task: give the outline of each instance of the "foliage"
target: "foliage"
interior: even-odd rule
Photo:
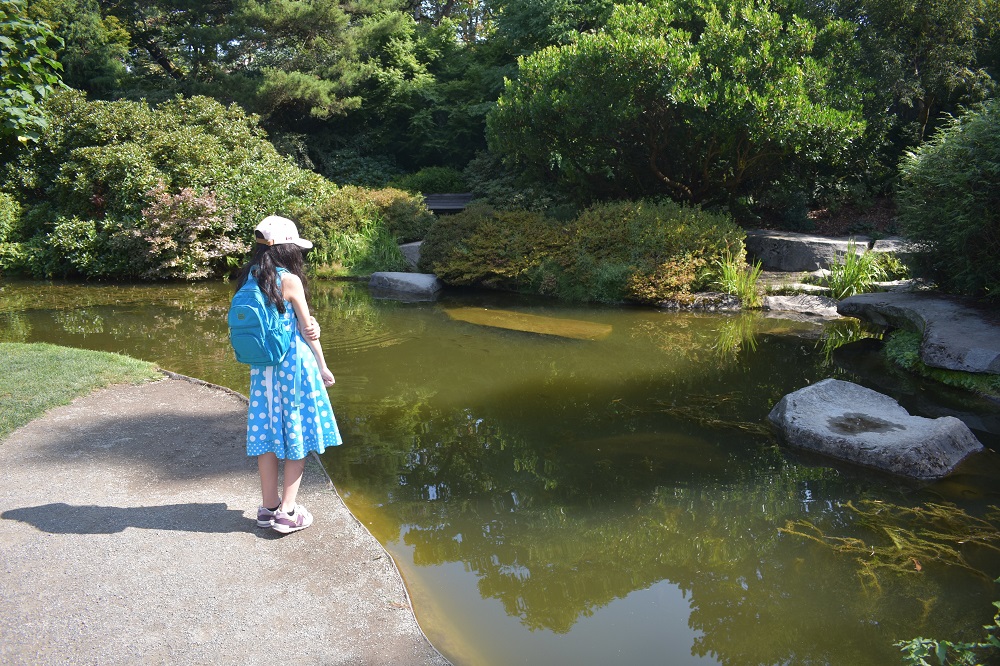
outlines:
[[[446,283],[457,285],[480,285],[501,289],[528,291],[532,275],[541,269],[543,262],[554,261],[567,239],[567,233],[557,224],[538,213],[527,211],[498,211],[484,205],[474,205],[466,208],[463,212],[441,218],[431,227],[421,248],[421,268],[433,273]]]
[[[0,138],[12,137],[21,142],[35,141],[48,124],[40,105],[60,84],[61,65],[56,58],[56,50],[63,41],[53,33],[48,22],[27,18],[25,0],[0,0]]]
[[[0,374],[0,439],[19,427],[40,416],[53,407],[65,404],[96,389],[123,382],[138,383],[152,380],[160,376],[153,364],[110,353],[67,348],[46,344],[0,343],[0,352],[5,360],[4,372]]]
[[[568,218],[575,217],[579,211],[575,206],[571,205],[565,195],[559,193],[551,186],[533,179],[521,176],[505,166],[495,154],[483,150],[465,168],[464,175],[476,200],[483,202],[498,210],[527,210],[545,213],[551,217]],[[566,210],[569,214],[561,214]]]
[[[468,186],[462,172],[452,168],[444,167],[425,167],[415,173],[402,176],[391,181],[391,185],[400,189],[416,194],[462,193],[467,191]]]
[[[450,284],[473,285],[559,296],[569,300],[655,303],[670,299],[683,299],[708,283],[707,264],[728,250],[742,251],[743,232],[727,218],[670,202],[641,201],[595,205],[567,223],[529,211],[501,211],[480,203],[469,207],[463,213],[443,218],[432,227],[422,248],[421,266]]]
[[[130,230],[131,235],[144,241],[148,257],[146,263],[148,267],[141,277],[148,279],[193,279],[209,277],[223,272],[226,256],[249,253],[249,244],[232,238],[235,228],[233,210],[215,194],[200,196],[191,188],[183,188],[178,194],[170,195],[161,183],[146,195],[151,204],[143,211],[143,223],[140,229]]]
[[[335,236],[342,233],[355,233],[375,220],[400,242],[409,242],[422,239],[434,220],[434,216],[425,206],[422,198],[394,188],[385,188],[373,190],[355,186],[345,186],[314,202],[308,201],[291,206],[293,219],[299,221],[304,237],[324,239],[328,242],[335,242]]]
[[[901,166],[901,181],[898,194],[899,221],[904,235],[919,245],[922,251],[917,254],[915,269],[947,291],[996,300],[1000,295],[1000,188],[1000,100],[994,100],[952,120],[929,141],[905,157]]]
[[[878,254],[866,248],[860,254],[855,243],[853,239],[848,242],[846,252],[830,264],[830,273],[825,280],[833,298],[840,300],[856,294],[869,292],[873,290],[875,283],[885,279],[885,270]]]
[[[739,298],[742,305],[747,308],[755,308],[762,306],[762,298],[758,282],[763,269],[759,261],[753,265],[746,263],[745,254],[735,256],[726,251],[723,256],[715,261],[714,266],[718,275],[715,283],[726,293],[735,295]]]
[[[0,255],[0,269],[38,276],[74,276],[145,279],[196,279],[225,273],[231,259],[239,260],[258,220],[272,212],[301,218],[303,235],[316,241],[316,255],[350,266],[353,260],[338,254],[346,241],[337,237],[341,232],[354,234],[363,246],[394,244],[391,236],[420,237],[433,219],[419,198],[398,190],[369,191],[354,187],[339,189],[315,174],[297,167],[268,144],[256,120],[234,106],[226,107],[206,98],[174,99],[154,107],[134,102],[89,102],[79,93],[64,93],[52,99],[53,127],[3,171],[4,188],[13,193],[21,212]],[[387,265],[398,266],[398,250],[374,254],[368,249],[351,254],[370,266],[372,256],[391,257]]]
[[[126,64],[129,60],[130,36],[118,18],[112,14],[102,14],[98,0],[32,0],[30,10],[33,16],[42,18],[50,24],[54,33],[64,42],[59,54],[59,62],[63,65],[62,80],[68,87],[87,91],[93,98],[108,99],[129,83],[130,75]]]
[[[0,243],[4,243],[11,237],[21,213],[20,206],[16,200],[9,194],[0,191]]]
[[[914,331],[896,330],[887,339],[884,349],[885,356],[895,364],[905,370],[947,385],[988,396],[1000,397],[1000,376],[996,375],[970,373],[928,366],[922,360],[920,354],[922,335]]]
[[[519,79],[510,81],[488,120],[490,147],[531,170],[537,177],[558,179],[574,189],[578,199],[587,196],[667,194],[681,201],[725,203],[769,184],[789,166],[808,171],[810,163],[834,163],[865,128],[857,102],[830,86],[831,69],[815,51],[817,41],[825,39],[810,22],[793,16],[787,20],[756,0],[720,0],[686,4],[667,2],[617,6],[605,32],[582,34],[574,44],[547,48],[519,60]]]
[[[967,665],[990,663],[1000,654],[1000,601],[993,603],[997,609],[992,624],[983,626],[987,633],[983,640],[975,642],[956,642],[918,637],[907,641],[901,641],[894,643],[904,653],[903,662],[914,666],[932,666],[931,655],[936,659],[937,665],[942,666],[948,664]]]

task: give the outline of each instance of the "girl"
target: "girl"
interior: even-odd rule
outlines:
[[[286,326],[293,328],[291,346],[280,364],[273,366],[251,366],[247,438],[247,455],[257,456],[263,501],[257,512],[257,525],[288,533],[304,529],[312,525],[313,517],[296,499],[308,451],[322,453],[326,447],[340,445],[342,441],[326,389],[334,383],[334,376],[327,367],[319,341],[318,325],[310,315],[306,298],[303,251],[312,247],[312,242],[299,238],[295,223],[283,217],[269,215],[255,229],[256,247],[251,260],[239,273],[237,289],[244,284],[252,272],[260,288],[284,317]],[[279,459],[285,460],[283,488],[280,497],[278,491]]]

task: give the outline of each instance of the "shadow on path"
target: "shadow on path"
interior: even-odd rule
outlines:
[[[192,532],[217,533],[247,532],[256,529],[255,523],[247,519],[242,511],[230,509],[223,503],[194,503],[139,507],[119,507],[90,505],[74,506],[59,502],[40,506],[11,509],[0,514],[0,518],[29,524],[42,531],[54,534],[112,534],[121,532],[130,527],[145,529],[172,530]]]

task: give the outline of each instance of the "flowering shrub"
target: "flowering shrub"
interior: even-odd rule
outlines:
[[[172,196],[161,183],[146,194],[152,203],[142,211],[143,223],[141,227],[130,230],[130,234],[146,242],[146,268],[140,277],[151,279],[194,279],[210,277],[222,271],[226,256],[243,254],[249,251],[249,243],[231,238],[236,227],[234,220],[235,210],[213,191],[199,196],[192,188],[185,188]]]

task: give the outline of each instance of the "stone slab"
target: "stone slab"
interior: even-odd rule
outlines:
[[[867,236],[837,237],[825,237],[799,233],[767,230],[752,230],[747,232],[746,245],[748,260],[752,263],[759,260],[765,270],[795,272],[828,269],[836,257],[846,254],[849,242],[854,241],[858,254],[869,248],[870,240]]]
[[[924,363],[932,367],[978,373],[1000,374],[1000,316],[986,311],[969,302],[937,293],[915,292],[890,292],[854,295],[838,303],[839,314],[867,320],[878,325],[917,331],[923,335],[920,353]]]
[[[801,294],[788,296],[768,296],[764,298],[763,307],[767,310],[798,313],[827,318],[840,318],[837,308],[837,300],[824,296]]]
[[[400,250],[410,267],[414,269],[417,269],[420,259],[420,251],[423,241],[418,241],[399,245]]]

